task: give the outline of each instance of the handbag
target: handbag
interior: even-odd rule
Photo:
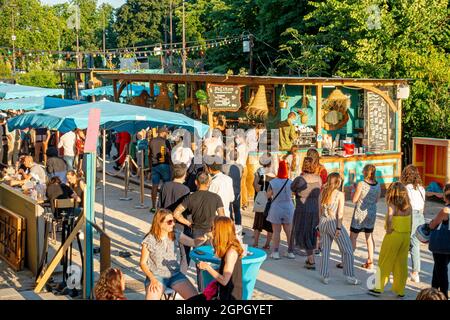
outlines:
[[[207,285],[203,292],[203,294],[206,298],[206,300],[214,300],[217,298],[218,294],[218,282],[214,280]]]
[[[264,212],[268,201],[267,194],[266,190],[264,190],[265,186],[265,175],[263,175],[263,190],[259,191],[256,196],[254,203],[254,212]]]
[[[286,179],[286,181],[283,185],[279,192],[271,199],[268,199],[264,212],[264,216],[266,219],[268,215],[270,210],[271,205],[276,199],[283,190],[284,189],[286,185],[289,180],[290,179]]]
[[[441,224],[435,229],[431,231],[429,245],[429,250],[434,253],[445,254],[450,254],[450,222],[447,222],[447,226],[441,222]]]

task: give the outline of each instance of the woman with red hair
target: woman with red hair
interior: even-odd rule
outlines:
[[[221,259],[221,263],[218,272],[206,262],[199,262],[198,268],[202,270],[206,270],[214,279],[217,283],[218,288],[217,297],[220,300],[242,300],[242,265],[243,249],[239,241],[236,236],[235,226],[233,222],[230,218],[223,216],[219,216],[215,218],[213,229],[213,244],[215,255]]]
[[[100,274],[100,278],[96,284],[94,289],[95,295],[96,300],[127,300],[124,294],[125,286],[125,279],[120,269],[116,268],[109,268]]]
[[[289,172],[287,163],[284,161],[279,161],[278,176],[270,181],[267,196],[272,201],[268,212],[267,221],[272,222],[273,236],[273,245],[271,257],[276,260],[280,259],[279,249],[281,229],[283,229],[287,238],[287,243],[290,243],[291,232],[294,213],[294,206],[292,198],[291,186],[292,182],[289,178]],[[285,256],[290,259],[295,259],[294,253],[288,247],[288,251]]]

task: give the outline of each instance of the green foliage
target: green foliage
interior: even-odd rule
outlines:
[[[162,42],[162,24],[163,18],[169,6],[168,1],[162,0],[129,0],[117,10],[117,19],[114,25],[114,29],[117,34],[117,42],[120,47],[144,44],[151,44],[159,42]]]
[[[197,90],[195,94],[197,99],[200,104],[207,104],[208,100],[208,95],[206,91],[201,89],[199,90]]]
[[[33,70],[26,73],[19,75],[18,79],[18,83],[24,85],[53,88],[59,88],[59,78],[57,74],[53,71],[45,70]]]

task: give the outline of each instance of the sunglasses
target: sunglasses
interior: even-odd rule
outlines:
[[[173,225],[174,224],[174,220],[172,219],[171,219],[164,222],[168,225]]]

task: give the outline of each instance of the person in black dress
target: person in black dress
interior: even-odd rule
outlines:
[[[207,263],[202,261],[198,263],[198,268],[207,271],[217,282],[218,291],[217,296],[217,300],[242,300],[243,287],[242,280],[242,267],[243,249],[239,241],[236,236],[235,227],[233,222],[230,218],[223,216],[217,216],[214,222],[213,235],[213,245],[216,256],[220,258],[221,260],[219,271],[216,271],[212,266]]]

